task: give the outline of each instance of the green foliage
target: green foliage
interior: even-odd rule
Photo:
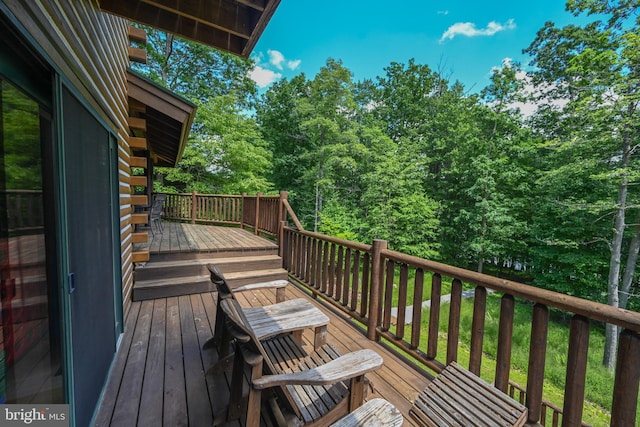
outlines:
[[[0,87],[1,105],[2,109],[0,116],[2,120],[0,124],[3,154],[5,179],[3,183],[5,189],[38,190],[42,189],[42,171],[40,147],[40,116],[38,104],[3,79]]]

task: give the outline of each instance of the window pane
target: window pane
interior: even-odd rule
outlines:
[[[43,146],[50,143],[51,127],[49,114],[41,105],[7,81],[0,78],[0,299],[1,303],[0,326],[2,330],[0,337],[0,403],[63,403],[63,387],[60,352],[60,334],[56,288],[47,276],[47,253],[45,245],[45,221],[43,195]]]

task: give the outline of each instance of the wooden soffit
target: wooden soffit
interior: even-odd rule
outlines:
[[[253,49],[281,0],[99,0],[101,9],[143,24],[152,26],[183,37],[247,58]]]
[[[181,159],[196,111],[196,105],[184,98],[172,92],[132,70],[128,70],[127,75],[129,103],[132,117],[140,118],[146,120],[146,130],[137,130],[134,136],[146,138],[151,158],[156,166],[175,167]]]

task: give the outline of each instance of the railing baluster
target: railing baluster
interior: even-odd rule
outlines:
[[[636,413],[640,376],[640,335],[636,332],[626,329],[620,333],[613,397],[611,427],[626,426],[637,426]]]
[[[411,347],[415,349],[419,347],[422,315],[422,303],[424,284],[424,271],[421,269],[416,269],[415,276],[413,301],[411,335]]]
[[[548,323],[548,308],[544,305],[539,303],[534,305],[533,311],[530,347],[530,356],[528,366],[526,397],[526,406],[528,410],[528,423],[536,425],[540,417],[542,399],[546,354]]]
[[[314,284],[316,289],[320,289],[322,281],[322,270],[323,266],[322,261],[322,242],[317,238],[315,248],[316,253],[315,262],[315,275]]]
[[[566,427],[580,425],[582,418],[584,398],[588,348],[589,348],[589,320],[582,316],[574,315],[571,320],[570,329],[565,391],[563,410],[562,425]]]
[[[512,341],[515,302],[513,296],[505,293],[501,299],[500,317],[498,337],[498,344],[496,362],[495,387],[506,393],[509,382],[511,363]]]
[[[370,268],[371,258],[370,254],[365,252],[363,259],[362,284],[361,296],[360,313],[361,316],[366,316],[368,312],[369,296],[370,288],[369,290],[370,276]]]
[[[480,376],[481,363],[482,359],[482,352],[484,333],[485,318],[486,312],[486,299],[487,295],[486,288],[479,286],[475,288],[474,303],[474,309],[473,314],[470,353],[469,370],[478,376]]]
[[[395,265],[393,261],[387,259],[386,264],[386,272],[385,291],[383,317],[382,327],[385,331],[389,330],[391,322],[391,311],[393,292],[394,279],[395,269]]]
[[[454,279],[452,282],[450,308],[448,332],[447,349],[446,363],[448,364],[453,361],[457,360],[458,343],[460,319],[462,290],[462,282],[458,279]]]
[[[336,244],[331,243],[329,258],[329,274],[328,281],[329,279],[328,285],[327,296],[333,296],[335,291],[335,283],[337,271],[336,270]]]
[[[351,248],[347,248],[345,254],[345,266],[343,279],[342,304],[344,306],[348,305],[349,293],[349,289],[351,273],[352,252]]]
[[[309,264],[310,262],[309,271],[309,276],[307,282],[314,288],[316,283],[315,281],[316,275],[315,275],[317,267],[317,260],[316,256],[317,248],[317,239],[313,238],[310,238],[310,255]]]
[[[408,264],[402,264],[400,268],[400,279],[398,297],[397,310],[396,335],[397,339],[404,339],[404,331],[406,322],[405,319],[406,315],[407,299],[408,275]]]
[[[302,268],[302,277],[304,281],[308,282],[309,278],[309,272],[311,261],[311,254],[310,252],[311,248],[312,238],[305,236],[304,241],[304,250],[303,256],[304,256]]]
[[[329,242],[325,241],[323,245],[322,257],[322,276],[321,287],[320,289],[322,293],[326,295],[327,291],[327,286],[329,274],[328,257],[329,259]]]
[[[336,268],[336,276],[335,291],[333,296],[335,301],[340,301],[341,299],[342,282],[343,278],[344,254],[344,248],[339,245],[338,248],[338,258]]]
[[[356,250],[353,255],[352,276],[351,290],[350,301],[350,308],[355,311],[357,309],[358,299],[359,284],[360,262],[360,251]]]
[[[441,297],[441,287],[442,279],[440,274],[434,273],[432,277],[430,308],[429,333],[428,338],[427,357],[431,359],[435,359],[437,355],[439,324],[440,307]]]

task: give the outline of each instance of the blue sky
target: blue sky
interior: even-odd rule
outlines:
[[[327,0],[313,4],[302,0],[282,0],[252,54],[258,64],[252,76],[262,88],[283,77],[290,78],[303,72],[311,80],[329,58],[340,59],[353,74],[356,81],[384,75],[384,69],[392,62],[407,63],[412,57],[420,64],[427,64],[432,70],[440,71],[452,81],[460,80],[470,92],[478,92],[488,84],[492,68],[499,66],[507,58],[527,64],[528,60],[521,52],[533,41],[538,30],[549,20],[561,26],[576,21],[565,9],[565,2],[558,0],[517,1],[458,1],[438,2],[425,0],[385,1]]]

